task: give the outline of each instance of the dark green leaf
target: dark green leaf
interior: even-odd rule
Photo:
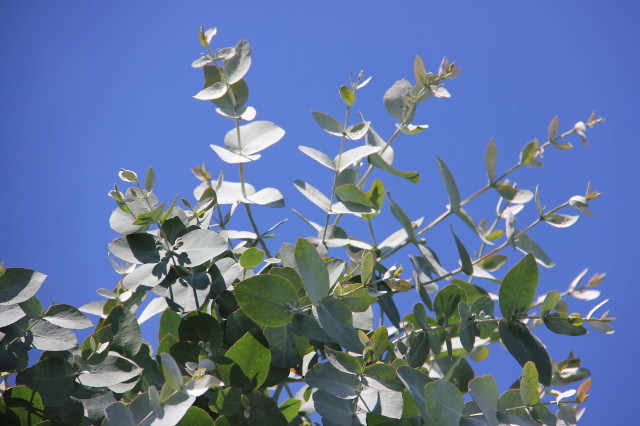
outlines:
[[[476,333],[475,332],[476,327],[473,321],[471,321],[471,317],[469,305],[461,301],[458,306],[460,318],[460,324],[459,335],[461,343],[463,347],[467,352],[471,352],[474,346]]]
[[[0,304],[5,305],[21,303],[29,299],[36,294],[47,275],[28,269],[20,268],[7,268],[1,270],[0,279]]]
[[[387,192],[389,199],[390,207],[393,215],[398,221],[402,226],[405,231],[409,237],[410,241],[415,239],[414,229],[411,221],[406,214],[399,205],[395,203],[391,197],[389,192]]]
[[[113,337],[111,343],[110,350],[115,351],[129,358],[135,356],[138,352],[142,344],[142,340],[140,328],[136,318],[131,312],[122,305],[119,305],[112,309],[104,321],[103,326],[110,326]]]
[[[351,399],[341,399],[328,392],[320,390],[313,393],[313,405],[315,409],[322,417],[322,423],[328,426],[348,425],[361,424],[356,416],[356,407]]]
[[[581,324],[574,324],[574,321],[568,316],[566,314],[558,312],[544,315],[543,320],[548,329],[557,334],[560,334],[574,336],[579,336],[587,333],[587,329]]]
[[[434,301],[434,307],[439,325],[444,325],[450,323],[455,323],[459,321],[458,305],[461,301],[466,302],[467,298],[466,292],[461,288],[454,284],[452,284],[445,287],[438,292]]]
[[[193,312],[181,319],[178,329],[178,334],[181,341],[189,341],[197,344],[201,342],[209,343],[213,348],[221,345],[223,332],[220,323],[212,316],[205,313]]]
[[[239,283],[234,288],[234,292],[238,302],[248,316],[259,324],[271,327],[281,326],[291,322],[298,298],[296,290],[287,279],[278,276],[267,274],[255,276]]]
[[[344,373],[351,374],[358,374],[362,373],[363,369],[363,364],[360,358],[353,357],[346,353],[339,351],[335,351],[325,346],[325,355],[330,364],[335,368]]]
[[[473,275],[473,264],[469,254],[466,249],[462,243],[455,234],[452,226],[451,230],[455,240],[458,251],[461,261],[461,271],[468,275]]]
[[[318,363],[307,374],[305,381],[311,386],[319,389],[337,397],[343,399],[349,399],[354,398],[357,394],[359,385],[359,381],[356,375],[343,372],[338,370],[329,363]]]
[[[295,248],[294,253],[297,265],[308,296],[314,305],[318,303],[321,299],[329,294],[329,289],[330,285],[328,271],[322,259],[312,244],[303,238],[298,238]]]
[[[114,426],[116,425],[121,426],[136,426],[136,423],[132,414],[128,407],[121,402],[117,402],[119,401],[113,403],[106,407],[104,411],[105,415],[105,423],[109,426]]]
[[[555,264],[534,240],[533,240],[526,234],[519,233],[519,231],[515,230],[518,236],[515,242],[515,245],[517,249],[526,254],[529,253],[533,253],[537,262],[546,268],[550,268],[556,265]]]
[[[458,189],[452,174],[444,162],[440,157],[437,157],[438,163],[438,169],[447,191],[450,203],[450,209],[453,213],[457,213],[460,209],[460,197]]]
[[[56,406],[64,404],[70,395],[74,392],[77,387],[75,380],[76,374],[71,365],[62,359],[51,357],[43,360],[19,372],[16,378],[16,384],[25,385],[34,390],[40,395],[45,406]]]
[[[500,309],[505,319],[510,320],[526,314],[532,304],[536,289],[539,275],[537,266],[533,254],[528,254],[509,271],[505,276],[500,287],[499,295]]]
[[[544,347],[540,342],[529,330],[526,325],[519,321],[515,320],[510,322],[504,319],[499,322],[499,328],[500,336],[504,345],[511,354],[518,362],[522,367],[528,361],[532,361],[536,366],[539,376],[539,382],[546,386],[550,386],[552,372],[551,361]]]
[[[313,310],[314,315],[324,332],[336,342],[351,352],[361,353],[363,349],[363,345],[356,330],[353,325],[353,318],[352,313],[344,304],[341,300],[331,297],[326,297],[318,304],[314,305]]]
[[[271,353],[271,364],[281,368],[293,368],[301,365],[305,350],[309,342],[307,338],[293,333],[294,327],[291,323],[280,327],[265,327],[263,332],[265,337],[268,341]]]
[[[541,307],[540,313],[541,317],[545,316],[554,309],[561,298],[560,294],[555,290],[549,292],[545,298]]]
[[[419,410],[423,420],[428,425],[434,424],[428,412],[425,397],[425,391],[426,385],[433,381],[426,374],[419,370],[414,369],[407,366],[400,366],[397,370],[398,376],[409,391]]]

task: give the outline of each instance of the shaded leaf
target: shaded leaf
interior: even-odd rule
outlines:
[[[495,167],[497,156],[497,148],[493,138],[491,138],[488,143],[485,152],[484,157],[485,165],[490,183],[495,179]]]
[[[458,189],[452,174],[444,162],[440,157],[437,157],[438,163],[438,169],[447,191],[450,203],[450,210],[454,213],[460,212],[460,197]]]
[[[527,313],[533,301],[538,281],[539,274],[535,260],[532,254],[528,254],[512,268],[505,276],[500,287],[499,296],[500,308],[503,315],[507,320],[521,316]]]
[[[510,322],[504,319],[499,322],[499,332],[503,343],[507,349],[522,367],[527,361],[532,361],[536,366],[539,376],[539,382],[546,386],[550,386],[552,372],[551,361],[545,349],[538,339],[530,332],[526,325],[519,321],[515,320]]]
[[[461,262],[461,271],[468,275],[473,275],[474,267],[471,259],[469,254],[464,246],[453,231],[453,226],[451,230],[455,240]]]
[[[379,154],[373,154],[368,157],[370,164],[377,168],[388,172],[394,175],[408,180],[413,183],[418,183],[420,179],[420,176],[418,172],[407,172],[401,171],[393,167],[384,160]]]
[[[344,131],[342,125],[334,118],[322,112],[318,111],[311,111],[313,117],[317,124],[326,132],[332,135],[337,136],[342,136]]]
[[[515,241],[515,247],[520,251],[526,254],[531,253],[535,256],[536,261],[541,265],[547,268],[555,267],[555,264],[534,240],[533,240],[526,234],[521,233],[517,230],[514,231],[518,235]]]
[[[454,385],[449,382],[442,380],[436,380],[427,384],[424,390],[427,410],[434,423],[438,425],[458,425],[463,414],[464,406],[464,401],[461,393]]]
[[[296,263],[304,284],[305,289],[311,301],[315,306],[321,299],[329,294],[329,277],[327,269],[322,259],[313,245],[304,239],[298,237],[294,252]]]
[[[469,382],[469,392],[472,397],[482,412],[487,422],[491,426],[496,426],[499,424],[496,411],[498,407],[499,392],[497,383],[494,377],[490,375],[483,375],[475,378]]]
[[[256,388],[263,384],[269,372],[269,365],[271,361],[271,354],[268,348],[256,337],[258,333],[254,331],[249,331],[244,334],[241,339],[234,343],[225,354],[226,357],[234,361],[240,368],[245,377],[249,380],[251,387]]]
[[[46,275],[29,269],[19,268],[6,268],[0,270],[2,272],[0,275],[0,305],[12,305],[26,301],[35,295],[46,278]]]

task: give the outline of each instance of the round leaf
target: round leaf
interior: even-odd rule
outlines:
[[[285,278],[269,274],[255,276],[239,283],[234,288],[234,293],[238,302],[248,316],[259,324],[271,327],[281,326],[291,322],[293,315],[293,308],[298,299],[296,290],[289,281]]]

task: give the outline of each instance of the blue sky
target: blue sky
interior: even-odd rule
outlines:
[[[189,170],[202,160],[215,176],[222,167],[230,180],[236,178],[235,168],[224,165],[208,146],[221,143],[232,123],[218,116],[210,104],[191,98],[201,87],[201,73],[189,66],[202,50],[195,38],[200,25],[219,27],[213,46],[227,47],[246,37],[252,45],[253,66],[247,77],[251,104],[258,110],[258,119],[274,121],[288,132],[283,140],[264,153],[262,160],[247,166],[247,181],[259,187],[272,186],[282,190],[288,206],[280,210],[255,209],[261,229],[289,217],[271,248],[312,232],[290,211],[293,207],[316,222],[323,222],[322,213],[293,189],[292,180],[303,179],[329,192],[331,173],[296,150],[299,144],[336,154],[337,140],[319,130],[308,111],[319,110],[340,118],[345,112],[336,90],[348,81],[348,73],[363,70],[374,79],[360,92],[356,107],[384,138],[392,134],[394,123],[382,105],[382,95],[395,80],[412,77],[413,58],[419,53],[429,70],[435,70],[444,55],[456,61],[463,71],[458,79],[447,84],[452,99],[431,99],[420,106],[415,120],[431,127],[421,135],[400,137],[395,143],[397,168],[421,171],[421,184],[415,185],[379,174],[411,218],[433,219],[443,211],[447,198],[437,172],[436,155],[444,158],[465,197],[486,183],[482,152],[492,136],[498,147],[498,170],[504,170],[516,162],[520,148],[533,137],[544,138],[549,121],[558,114],[562,131],[595,112],[608,120],[588,133],[590,145],[585,149],[576,137],[572,151],[547,150],[544,168],[520,170],[513,177],[521,187],[532,189],[539,183],[544,204],[550,208],[585,190],[588,180],[603,196],[591,205],[596,219],[582,218],[571,228],[536,227],[531,234],[559,266],[541,272],[540,291],[563,290],[582,269],[608,273],[602,288],[618,332],[610,337],[593,332],[576,339],[537,331],[555,359],[563,359],[571,349],[593,373],[593,384],[584,425],[631,423],[632,382],[639,377],[631,365],[639,350],[633,319],[638,297],[636,274],[638,227],[635,221],[638,204],[637,136],[640,60],[638,54],[640,6],[637,2],[540,2],[458,2],[449,6],[430,2],[255,2],[78,2],[3,2],[0,6],[0,92],[0,128],[3,236],[0,257],[6,266],[30,267],[50,276],[38,295],[44,306],[51,301],[80,305],[98,299],[96,288],[112,288],[118,280],[107,259],[107,243],[116,236],[107,223],[114,204],[106,195],[123,167],[143,174],[151,165],[158,175],[157,195],[169,203],[176,193],[189,198],[197,182]],[[471,249],[478,245],[462,223],[451,220],[426,237],[450,269],[458,261],[449,229],[450,222]],[[520,369],[502,348],[493,346],[491,361],[473,365],[478,374],[495,373],[505,391]],[[469,208],[475,219],[491,217],[497,196],[490,193]],[[388,211],[379,225],[383,234],[399,227]],[[570,310],[586,314],[595,303],[570,300]],[[520,215],[527,224],[535,213],[532,204]],[[247,226],[240,212],[234,225],[239,229]],[[402,299],[405,313],[417,296]],[[409,267],[408,258],[397,259]]]

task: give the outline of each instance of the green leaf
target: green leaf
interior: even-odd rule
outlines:
[[[440,325],[444,325],[450,323],[455,323],[459,321],[458,304],[462,301],[466,303],[467,299],[466,292],[460,287],[454,284],[450,284],[439,291],[434,300],[434,307],[436,314],[437,320]]]
[[[463,347],[467,352],[471,352],[474,348],[476,332],[476,324],[472,321],[470,308],[468,304],[461,301],[458,306],[459,313],[460,317],[460,323],[459,336],[461,343]]]
[[[39,394],[26,386],[15,386],[4,391],[2,395],[2,406],[0,406],[0,419],[9,424],[13,424],[9,418],[21,425],[30,425],[38,423],[42,420],[44,411],[44,406],[41,398]]]
[[[549,214],[543,215],[542,218],[544,221],[553,226],[559,228],[564,228],[569,227],[575,223],[578,220],[579,216],[566,215],[550,213]]]
[[[19,268],[4,268],[0,277],[0,304],[5,305],[14,305],[26,301],[35,295],[46,278],[46,275],[29,269]]]
[[[134,357],[139,351],[143,342],[139,325],[135,315],[123,306],[119,305],[112,309],[107,317],[104,321],[103,326],[110,326],[113,337],[111,341],[110,350],[117,352],[129,358]]]
[[[500,309],[505,319],[510,320],[526,314],[532,304],[538,282],[539,272],[533,254],[528,254],[509,271],[505,276],[500,287],[499,296]]]
[[[508,260],[507,256],[501,254],[497,254],[488,257],[482,260],[478,265],[483,269],[489,271],[495,271],[505,266]]]
[[[450,210],[454,213],[460,212],[460,198],[459,191],[452,174],[444,162],[440,157],[437,157],[438,163],[438,169],[447,191],[450,203]]]
[[[51,357],[43,360],[19,372],[16,378],[16,385],[25,385],[37,392],[41,396],[44,406],[53,406],[62,405],[77,388],[76,377],[76,373],[71,365],[61,358]]]
[[[252,247],[244,251],[240,257],[239,262],[242,267],[247,269],[251,269],[255,268],[260,265],[260,263],[264,260],[265,256],[264,252],[256,247]]]
[[[451,226],[451,230],[455,240],[458,251],[461,261],[461,271],[468,275],[473,275],[473,264],[469,254],[463,244],[458,238],[454,232]]]
[[[426,84],[427,72],[425,67],[423,61],[419,55],[416,55],[414,62],[414,76],[416,83],[422,85]]]
[[[405,389],[405,387],[397,374],[395,369],[391,365],[380,362],[376,362],[365,367],[364,371],[366,383],[367,386],[374,388],[378,390],[386,391],[390,390],[399,392]]]
[[[177,239],[176,244],[180,246],[176,251],[178,261],[182,264],[190,266],[197,266],[223,253],[227,248],[227,242],[219,233],[205,229],[195,229],[183,235]]]
[[[498,426],[499,424],[497,417],[497,413],[499,394],[497,382],[493,376],[489,375],[483,375],[475,378],[469,382],[469,392],[472,397],[482,412],[487,422],[491,426]]]
[[[510,322],[504,318],[499,324],[499,332],[503,343],[507,349],[522,367],[527,361],[532,361],[536,366],[539,376],[539,382],[546,386],[550,386],[552,373],[551,361],[544,347],[541,343],[530,331],[525,324],[516,320]]]
[[[433,421],[428,413],[425,397],[425,388],[428,383],[432,382],[431,378],[421,371],[405,366],[400,366],[397,370],[398,376],[409,391],[419,411],[424,422],[428,425],[432,425]]]
[[[281,412],[285,418],[288,423],[292,422],[297,415],[300,410],[302,402],[301,400],[291,398],[282,402],[279,406]]]
[[[336,187],[335,192],[336,195],[339,200],[344,203],[351,203],[363,206],[370,208],[374,207],[370,200],[363,191],[353,184],[347,184]]]
[[[535,364],[529,360],[523,367],[522,377],[520,383],[520,392],[523,404],[531,406],[540,403],[540,396],[538,388],[538,373]]]
[[[351,399],[341,399],[328,392],[322,390],[314,391],[312,396],[313,406],[317,412],[321,417],[322,423],[329,426],[334,425],[348,425],[361,424],[356,414],[356,407]]]
[[[318,363],[307,374],[305,381],[311,386],[331,394],[339,398],[344,399],[354,398],[357,394],[357,390],[360,384],[357,375],[346,373],[337,369],[329,363]]]
[[[361,217],[366,220],[370,220],[377,216],[381,210],[384,199],[385,190],[382,181],[376,179],[372,184],[371,189],[365,194],[373,206],[375,213],[370,214],[366,214]]]
[[[493,184],[494,187],[501,196],[511,203],[522,204],[529,202],[533,198],[534,194],[528,190],[519,189],[509,185],[498,182]]]
[[[516,228],[515,232],[518,236],[515,242],[515,245],[518,250],[526,254],[531,253],[535,256],[536,261],[541,265],[547,268],[555,267],[555,264],[542,249],[539,245],[526,234],[520,233]]]
[[[541,317],[545,316],[554,309],[561,298],[560,294],[555,290],[548,292],[545,298],[541,307],[540,313]]]
[[[464,408],[464,401],[462,395],[455,385],[443,380],[435,380],[425,386],[424,392],[428,413],[436,425],[458,425],[463,414]]]
[[[211,417],[206,411],[201,408],[195,406],[191,406],[187,411],[180,421],[176,426],[214,426],[214,421]]]
[[[229,84],[233,84],[242,79],[249,69],[251,64],[250,47],[248,40],[243,39],[237,43],[235,47],[234,47],[236,54],[229,59],[224,60],[224,72],[226,76],[226,79]]]
[[[341,300],[331,297],[327,297],[321,300],[319,304],[314,304],[313,309],[313,313],[316,319],[321,326],[323,331],[337,343],[350,351],[358,353],[362,353],[363,345],[356,330],[353,325],[353,317],[352,313]]]
[[[548,329],[557,334],[576,336],[587,334],[587,329],[581,324],[576,324],[572,318],[563,313],[559,312],[555,313],[544,315],[543,320]]]
[[[234,129],[230,131],[225,135],[224,142],[225,146],[228,151],[246,156],[251,156],[265,149],[281,140],[285,136],[285,131],[274,123],[267,121],[256,121],[239,127],[239,131],[240,139],[238,139],[238,130]]]
[[[488,143],[486,148],[484,157],[485,165],[490,182],[493,182],[495,175],[495,167],[497,156],[497,148],[493,138],[491,138]]]
[[[342,125],[334,118],[326,114],[319,111],[311,111],[313,117],[317,124],[326,132],[332,135],[337,136],[342,136],[344,132]]]
[[[418,172],[409,172],[401,171],[393,167],[383,159],[379,154],[373,154],[368,157],[368,159],[371,165],[375,167],[388,172],[394,175],[410,181],[411,182],[416,184],[420,181],[420,176]]]
[[[235,362],[240,368],[249,382],[252,388],[256,388],[263,384],[267,377],[271,360],[271,354],[268,348],[255,336],[259,334],[254,330],[246,332],[224,355]]]
[[[162,215],[164,211],[164,203],[162,203],[155,208],[147,212],[139,213],[136,217],[135,221],[132,222],[133,225],[149,225],[157,223]]]
[[[47,309],[43,317],[43,319],[57,326],[70,329],[83,329],[93,326],[92,322],[82,313],[75,307],[65,304],[60,304],[58,305],[54,305]]]
[[[398,221],[402,226],[408,236],[410,241],[415,240],[415,235],[413,226],[411,221],[406,214],[399,205],[394,202],[389,192],[387,192],[387,197],[388,195],[391,210],[393,215]]]
[[[534,158],[538,152],[540,148],[538,140],[534,138],[534,140],[527,143],[520,153],[520,164],[524,165],[528,167],[536,166],[542,164]]]
[[[328,271],[322,259],[313,245],[304,239],[298,238],[295,248],[294,253],[297,265],[308,296],[315,306],[321,299],[329,294],[329,289],[330,285]]]
[[[352,106],[355,102],[356,98],[355,93],[348,87],[344,85],[340,87],[339,92],[342,99],[348,107]]]
[[[365,136],[370,126],[371,122],[363,122],[358,124],[347,127],[345,131],[345,135],[347,139],[354,140],[358,140]]]
[[[293,313],[298,299],[297,291],[287,279],[275,275],[267,274],[252,277],[235,285],[234,292],[238,302],[248,316],[259,324],[271,327],[277,327],[290,323],[293,317]]]
[[[551,121],[548,127],[548,140],[552,142],[555,138],[557,133],[558,125],[558,116],[555,116]]]
[[[147,173],[145,181],[145,190],[148,192],[152,192],[155,186],[156,182],[156,176],[154,170],[150,167],[147,172]]]

